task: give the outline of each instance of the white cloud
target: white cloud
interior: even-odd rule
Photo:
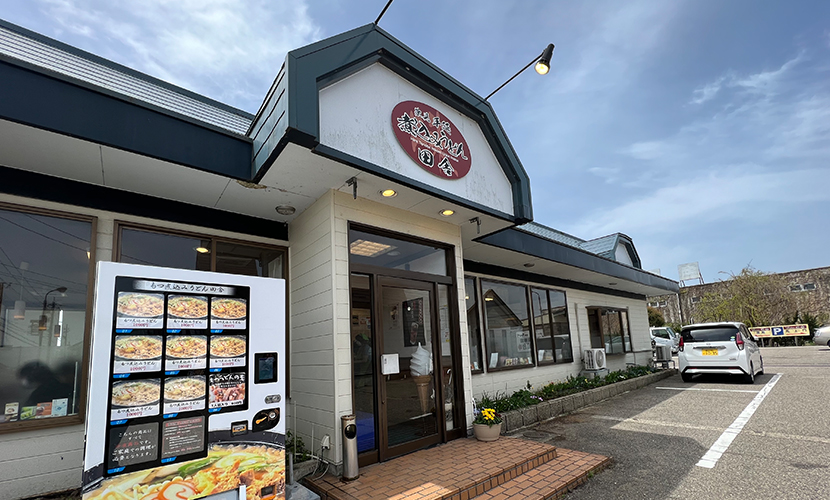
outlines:
[[[705,219],[709,222],[725,219],[749,220],[758,216],[757,206],[776,206],[783,211],[785,207],[817,201],[830,201],[830,169],[815,169],[781,172],[759,172],[758,165],[740,165],[679,182],[656,190],[611,209],[603,209],[587,215],[573,227],[564,230],[588,238],[620,231],[629,234],[653,235],[657,233],[682,233],[683,226]]]
[[[714,98],[720,89],[726,77],[721,77],[715,81],[705,85],[693,91],[693,97],[690,103],[697,104],[701,104]]]
[[[78,38],[68,43],[84,47],[97,47],[96,53],[151,75],[250,111],[255,111],[288,51],[319,38],[320,30],[310,18],[304,1],[228,0],[154,0],[115,2],[107,0],[38,0],[44,13],[54,19],[61,28],[55,33],[60,39],[64,33]],[[100,47],[108,47],[103,54]]]

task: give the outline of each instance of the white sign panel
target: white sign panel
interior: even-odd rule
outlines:
[[[83,500],[139,497],[143,500],[187,500],[234,489],[243,471],[220,458],[234,452],[257,462],[257,481],[246,486],[260,498],[284,499],[284,410],[285,368],[278,363],[285,346],[285,288],[283,280],[113,263],[99,263],[97,275],[83,485]]]

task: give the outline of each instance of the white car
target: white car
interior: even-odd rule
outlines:
[[[678,353],[679,343],[679,334],[675,333],[670,327],[650,327],[650,334],[653,347],[660,345],[661,346],[669,346],[673,354]]]
[[[830,348],[830,325],[826,325],[819,328],[814,331],[813,341],[814,341],[816,345],[826,345]]]
[[[706,373],[742,375],[747,383],[754,383],[756,374],[764,374],[763,360],[757,343],[744,324],[736,322],[721,322],[689,325],[682,328],[678,357],[681,376],[684,382],[691,382],[693,375]]]

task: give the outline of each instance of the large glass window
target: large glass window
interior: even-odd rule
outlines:
[[[531,291],[531,305],[533,312],[535,337],[538,363],[545,364],[559,362],[573,362],[573,357],[567,311],[565,293],[557,290],[550,290],[533,287]]]
[[[369,233],[361,230],[351,229],[349,235],[350,264],[363,264],[401,270],[426,273],[444,276],[448,276],[447,251],[441,247],[412,242],[397,238]]]
[[[488,369],[496,369],[526,366],[533,364],[533,352],[530,330],[527,295],[527,288],[523,286],[481,280],[482,294],[485,312],[486,326],[487,363]]]
[[[475,285],[475,278],[467,277],[465,280],[465,297],[467,320],[467,333],[469,341],[470,361],[472,373],[483,372],[479,314],[478,310],[477,289]]]
[[[94,244],[92,219],[76,219],[0,208],[0,408],[5,410],[0,417],[0,431],[27,426],[34,422],[76,415],[80,413],[85,385],[82,381],[87,322],[88,288]]]
[[[284,250],[280,248],[225,240],[204,236],[166,233],[130,227],[121,227],[120,232],[118,261],[122,262],[176,268],[220,272],[234,274],[280,278],[284,278]]]
[[[627,312],[626,310],[606,308],[589,308],[588,311],[589,326],[592,348],[603,348],[607,354],[621,354],[625,352],[632,352],[632,347]]]

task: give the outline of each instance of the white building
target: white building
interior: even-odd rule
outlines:
[[[323,435],[330,435],[333,447],[324,454],[334,464],[341,463],[340,416],[357,414],[360,465],[387,460],[408,451],[466,436],[473,417],[473,400],[483,393],[511,392],[530,383],[536,386],[579,373],[584,349],[605,348],[610,370],[651,358],[645,297],[678,291],[677,283],[643,271],[631,239],[619,233],[588,242],[532,222],[530,182],[490,104],[378,27],[368,25],[290,52],[256,115],[235,109],[8,23],[0,22],[0,323],[0,403],[8,415],[0,427],[0,498],[17,498],[80,486],[95,261],[114,261],[285,278],[288,285],[289,427],[317,450]],[[22,410],[59,397],[70,398],[66,414],[34,415]],[[24,365],[43,374],[21,383]]]

